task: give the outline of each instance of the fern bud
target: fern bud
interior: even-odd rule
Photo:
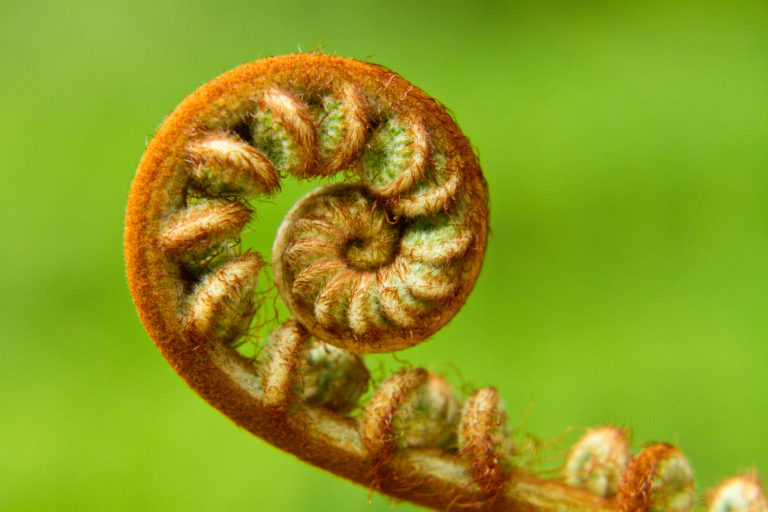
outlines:
[[[360,357],[347,351],[328,344],[317,341],[313,341],[303,352],[298,369],[301,386],[298,392],[307,403],[321,404],[336,412],[345,413],[353,409],[358,403],[361,396],[368,387],[369,373]]]
[[[425,383],[413,391],[402,406],[395,414],[394,422],[395,428],[402,432],[399,438],[399,444],[409,447],[444,447],[455,442],[460,407],[451,386],[444,377],[434,374],[429,374]]]
[[[768,512],[768,499],[758,479],[753,476],[741,476],[727,480],[719,485],[708,497],[708,512]]]
[[[569,485],[587,490],[604,497],[614,496],[618,491],[618,484],[629,463],[630,453],[626,430],[622,428],[610,427],[599,427],[588,431],[571,449],[565,465],[565,475],[566,481]]]
[[[666,443],[658,443],[648,447],[632,459],[619,489],[620,510],[624,512],[682,512],[690,510],[693,505],[695,497],[694,480],[692,470],[688,461],[678,449]]]

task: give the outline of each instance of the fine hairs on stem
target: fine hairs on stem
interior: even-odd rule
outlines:
[[[456,315],[473,287],[481,267],[488,235],[488,189],[470,144],[441,105],[392,71],[364,62],[320,54],[298,54],[247,63],[207,83],[182,102],[157,131],[140,164],[130,192],[126,215],[125,254],[130,290],[144,326],[168,362],[197,393],[241,427],[305,461],[374,490],[436,510],[577,511],[768,511],[768,501],[756,475],[733,477],[698,501],[689,462],[676,447],[663,443],[651,444],[633,457],[625,429],[603,426],[588,431],[570,450],[559,474],[545,479],[517,462],[502,400],[495,388],[477,389],[462,405],[445,379],[420,368],[406,368],[389,377],[368,394],[370,376],[361,356],[407,348],[429,338]],[[261,254],[240,248],[239,235],[255,216],[250,201],[274,195],[287,175],[302,179],[344,176],[344,182],[321,186],[298,201],[286,216],[276,235],[271,261],[276,289],[291,315],[264,336],[257,358],[246,358],[235,349],[245,337],[254,337],[254,318],[267,299],[257,288],[267,264]]]

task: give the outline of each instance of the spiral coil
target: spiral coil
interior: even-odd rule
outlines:
[[[270,84],[253,92],[227,116],[232,122],[212,128],[197,127],[184,148],[183,168],[187,179],[177,211],[167,215],[158,243],[170,258],[177,258],[193,271],[188,281],[197,283],[187,300],[186,322],[189,335],[210,339],[211,329],[196,332],[200,317],[226,315],[226,322],[244,324],[254,309],[249,303],[259,265],[232,265],[237,258],[252,259],[252,255],[236,256],[233,241],[252,218],[245,201],[277,192],[282,176],[327,176],[343,171],[357,178],[350,184],[322,187],[301,200],[285,218],[274,244],[273,259],[276,285],[293,316],[317,338],[355,352],[382,352],[408,347],[429,337],[455,314],[474,283],[484,251],[488,223],[484,183],[472,153],[455,149],[442,119],[432,119],[412,109],[401,112],[355,80],[336,80],[330,84]],[[216,263],[240,270],[240,279],[213,279],[210,258],[223,252],[233,259],[220,258]],[[227,296],[230,304],[226,311],[202,311],[212,296]],[[219,329],[218,341],[227,343],[243,329]],[[236,309],[244,318],[231,318]]]
[[[370,378],[360,354],[402,349],[423,341],[443,327],[463,305],[480,271],[487,240],[487,188],[470,144],[439,104],[389,70],[349,59],[310,54],[268,59],[241,67],[203,86],[179,106],[159,130],[143,158],[131,189],[126,218],[126,261],[131,292],[144,325],[165,357],[193,389],[235,422],[277,446],[331,472],[389,494],[437,509],[521,510],[688,510],[693,502],[692,474],[685,458],[671,445],[653,445],[630,460],[623,430],[604,429],[574,445],[562,481],[548,481],[516,470],[515,453],[506,428],[505,408],[494,387],[477,390],[461,405],[446,379],[419,368],[403,369],[379,385],[366,405],[360,403]],[[327,177],[342,173],[347,182],[323,186],[305,196],[288,213],[278,231],[271,256],[276,288],[292,315],[270,333],[256,361],[243,358],[232,347],[251,331],[252,318],[263,303],[255,291],[266,264],[260,254],[241,249],[238,238],[255,214],[249,200],[276,194],[285,175],[300,178]],[[735,481],[714,498],[713,510],[723,510],[737,502],[766,504],[759,483]],[[749,499],[732,498],[736,489],[745,489]]]

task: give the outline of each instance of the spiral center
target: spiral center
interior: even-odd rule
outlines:
[[[352,238],[347,242],[344,248],[344,258],[348,265],[359,270],[373,270],[383,266],[391,262],[396,254],[399,236],[398,230],[390,230],[394,233],[374,233],[367,236],[363,234]]]

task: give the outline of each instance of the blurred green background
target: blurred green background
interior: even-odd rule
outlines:
[[[458,387],[497,385],[515,426],[530,409],[523,430],[550,441],[572,426],[631,425],[636,447],[651,439],[677,442],[695,465],[700,490],[735,472],[756,468],[768,476],[768,315],[768,4],[764,2],[500,2],[196,2],[0,2],[0,171],[2,175],[0,283],[0,510],[210,510],[385,511],[393,504],[360,488],[299,462],[237,428],[188,389],[163,360],[140,326],[125,283],[122,255],[122,225],[128,189],[148,136],[181,99],[201,84],[244,61],[323,46],[328,53],[371,60],[389,66],[448,106],[477,149],[491,190],[493,231],[483,272],[464,310],[432,340],[396,357],[447,374]],[[290,189],[259,211],[264,223],[254,229],[254,244],[267,250],[283,213],[297,197]],[[393,510],[417,510],[404,503]]]

